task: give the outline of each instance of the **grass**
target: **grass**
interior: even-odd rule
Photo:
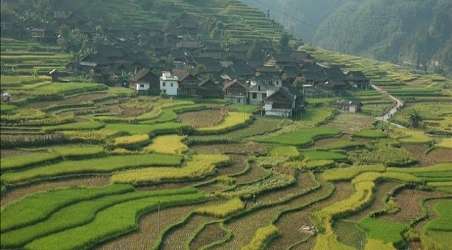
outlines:
[[[435,231],[439,231],[452,232],[452,226],[450,222],[452,221],[452,200],[441,200],[435,204],[434,209],[435,213],[437,214],[437,218],[435,218],[427,223],[425,227],[426,230]]]
[[[38,151],[9,157],[3,157],[1,160],[1,170],[4,171],[9,170],[18,169],[34,165],[66,158],[80,157],[84,157],[102,154],[104,151],[103,147],[95,145],[71,145],[67,146],[59,146],[50,148],[47,150]]]
[[[188,141],[200,143],[214,141],[236,141],[253,136],[265,134],[280,129],[281,127],[287,120],[282,120],[273,118],[261,117],[256,117],[256,119],[250,124],[247,127],[232,131],[219,135],[206,135],[190,136]]]
[[[232,130],[247,123],[251,118],[251,114],[242,112],[228,112],[227,116],[224,119],[220,124],[213,126],[209,127],[199,128],[196,130],[202,133],[212,134],[219,133],[228,132],[226,131]]]
[[[186,137],[185,136],[173,135],[167,135],[163,136],[159,136],[154,139],[150,145],[144,148],[144,151],[147,152],[163,153],[168,154],[183,154],[186,150],[187,152],[188,148],[183,142],[184,141]]]
[[[35,224],[30,225],[16,230],[10,231],[3,235],[2,246],[7,248],[20,247],[38,238],[62,231],[68,229],[87,224],[94,220],[98,212],[102,210],[121,203],[150,197],[163,197],[171,195],[191,194],[197,192],[197,190],[192,188],[187,188],[183,189],[179,189],[152,191],[146,191],[128,192],[121,194],[113,194],[83,201],[66,206],[51,214],[47,219]]]
[[[223,164],[229,161],[228,157],[224,155],[206,155],[193,155],[192,159],[183,166],[181,167],[148,168],[137,171],[127,171],[118,173],[113,175],[111,179],[115,182],[124,183],[133,183],[135,184],[150,183],[175,182],[202,178],[213,173],[218,165]]]
[[[223,218],[235,213],[245,208],[245,203],[244,203],[239,199],[241,198],[233,198],[223,203],[216,205],[212,205],[198,208],[195,212],[202,214],[216,217],[221,218]]]
[[[406,129],[392,128],[391,131],[391,137],[396,138],[399,142],[409,144],[424,144],[432,142],[432,138],[424,133],[425,132],[420,130]]]
[[[350,213],[358,210],[367,204],[371,200],[372,196],[372,191],[375,185],[373,181],[355,181],[355,179],[353,183],[355,191],[352,195],[345,199],[332,204],[314,213],[314,218],[317,223],[323,228],[323,233],[319,234],[315,245],[314,249],[318,250],[325,249],[354,249],[339,242],[332,228],[332,222],[335,217],[346,213]]]
[[[303,154],[306,160],[310,161],[321,160],[346,160],[347,158],[348,157],[344,154],[340,152],[328,151],[313,150],[311,151],[307,151],[303,152]]]
[[[273,225],[269,225],[269,226],[258,228],[252,240],[248,244],[241,248],[241,250],[257,250],[264,249],[268,242],[273,238],[278,236],[279,232],[277,227]]]
[[[233,110],[237,112],[252,113],[256,112],[257,110],[257,106],[255,105],[237,104],[232,104],[227,107],[229,107]]]
[[[262,142],[280,144],[288,145],[301,146],[311,144],[317,139],[339,135],[340,131],[333,128],[317,127],[319,128],[310,128],[300,129],[296,131],[267,137],[265,138],[259,139],[256,141]]]
[[[103,196],[124,193],[134,190],[130,185],[112,185],[107,187],[97,188],[71,188],[54,190],[45,192],[32,194],[2,209],[1,214],[1,232],[9,231],[10,230],[32,224],[47,218],[51,214],[55,211],[61,208],[74,203]]]
[[[300,154],[297,148],[293,146],[274,146],[271,150],[270,152],[270,156],[275,157],[281,157],[296,158],[300,156]]]
[[[106,125],[104,124],[99,122],[93,121],[84,121],[80,122],[66,124],[53,126],[44,127],[43,130],[46,132],[60,131],[73,130],[97,130],[102,128]]]
[[[166,122],[168,123],[146,124],[131,124],[123,123],[107,124],[105,127],[106,129],[121,132],[127,133],[132,135],[141,134],[151,134],[170,133],[174,133],[183,130],[187,128],[187,126],[180,123],[172,122]]]
[[[341,168],[329,169],[323,172],[321,176],[324,180],[330,181],[338,181],[349,180],[362,173],[369,172],[385,172],[386,168],[382,165],[362,165],[360,166],[354,166],[345,168]]]
[[[121,147],[135,149],[133,148],[138,148],[147,144],[151,141],[148,134],[144,134],[140,135],[139,134],[137,135],[118,137],[114,139],[113,144],[116,147]]]
[[[394,146],[392,142],[384,141],[378,141],[370,150],[366,149],[354,151],[349,153],[349,158],[356,164],[364,165],[367,164],[375,164],[382,163],[388,166],[407,166],[416,162],[417,161],[413,157],[407,150],[402,147],[398,147]]]
[[[353,136],[357,137],[373,139],[385,138],[387,135],[381,131],[380,130],[372,129],[364,129],[358,132],[353,134]]]
[[[96,216],[94,220],[87,224],[47,236],[34,241],[24,247],[31,249],[55,249],[62,250],[92,248],[98,243],[118,236],[137,229],[137,220],[141,215],[157,209],[159,207],[163,208],[201,201],[205,199],[205,194],[197,192],[193,193],[176,195],[170,195],[159,197],[151,197],[124,202],[100,211]]]
[[[409,227],[404,224],[377,218],[371,218],[369,217],[364,219],[357,225],[364,230],[369,238],[383,241],[385,243],[394,243],[396,244],[403,241],[402,234]]]
[[[1,176],[1,180],[8,184],[14,184],[31,181],[58,177],[66,175],[76,175],[90,173],[107,173],[118,170],[151,166],[172,166],[179,165],[182,159],[180,156],[159,154],[143,154],[141,155],[128,155],[110,156],[99,158],[74,161],[70,160],[41,167],[33,168],[18,172],[5,173]]]
[[[371,239],[367,239],[366,245],[364,250],[396,250],[392,243],[385,243],[379,240]]]
[[[445,139],[441,139],[441,141],[435,146],[442,148],[452,149],[452,138],[443,138]]]

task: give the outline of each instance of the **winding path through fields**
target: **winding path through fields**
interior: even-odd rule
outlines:
[[[390,98],[395,101],[396,104],[387,112],[382,116],[375,118],[379,121],[382,121],[387,122],[399,128],[405,128],[405,127],[399,124],[394,123],[389,121],[389,119],[393,117],[404,105],[404,103],[399,99],[389,93],[385,90],[373,84],[371,84],[371,87],[380,93]]]

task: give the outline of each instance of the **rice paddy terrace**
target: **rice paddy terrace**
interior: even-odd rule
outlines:
[[[68,56],[51,47],[12,40],[2,39],[2,50],[8,48],[8,53],[2,53],[2,63],[16,65],[14,72],[1,72],[1,88],[12,94],[12,102],[1,104],[1,249],[319,249],[406,249],[450,249],[452,232],[452,142],[450,138],[452,113],[450,80],[430,75],[414,75],[394,66],[317,51],[315,56],[331,62],[346,64],[349,68],[369,69],[365,72],[378,84],[405,101],[406,105],[393,119],[403,123],[410,109],[416,109],[425,121],[424,129],[376,128],[373,119],[391,103],[372,91],[354,92],[365,104],[364,114],[339,113],[333,106],[331,99],[307,99],[309,105],[301,120],[266,118],[254,114],[253,106],[227,104],[220,100],[166,99],[158,97],[137,97],[131,89],[109,87],[73,77],[67,82],[52,82],[44,75],[45,69],[68,60]]]

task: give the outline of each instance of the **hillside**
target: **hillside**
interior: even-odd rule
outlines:
[[[266,0],[258,1],[250,0],[246,1],[264,10],[271,7],[274,18],[305,39],[317,46],[342,52],[373,57],[377,59],[389,61],[400,64],[407,64],[423,69],[452,72],[452,29],[452,2],[445,0],[411,1],[412,0],[395,1],[367,0],[363,1],[347,0],[328,0],[314,1],[308,0],[296,1],[288,0],[270,1]]]
[[[452,79],[438,74],[428,74],[390,63],[318,48],[300,43],[264,14],[235,0],[79,0],[2,0],[2,14],[0,92],[0,250],[24,249],[31,250],[122,250],[227,249],[256,250],[305,249],[322,250],[331,249],[350,250],[447,249],[452,243]]]

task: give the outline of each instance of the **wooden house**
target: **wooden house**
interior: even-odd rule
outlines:
[[[294,116],[297,109],[297,95],[292,94],[287,87],[282,87],[272,94],[265,99],[263,107],[263,111],[266,116],[271,116],[284,117],[288,118]]]
[[[325,68],[325,72],[326,74],[327,80],[323,85],[323,87],[333,89],[339,90],[343,89],[347,87],[347,78],[343,71],[337,66],[331,66]]]
[[[235,80],[231,81],[226,81],[223,88],[224,98],[227,101],[233,103],[248,104],[248,97],[247,99],[248,92],[248,86],[244,83],[243,83],[238,80]]]
[[[211,79],[205,79],[198,84],[199,89],[198,90],[199,96],[203,97],[204,98],[218,98],[223,97],[223,91],[220,85],[216,83]]]
[[[198,78],[193,75],[188,73],[184,75],[177,75],[174,71],[173,73],[178,76],[179,80],[179,85],[178,94],[176,95],[181,96],[194,97],[199,96],[199,89],[198,84],[201,82]]]
[[[146,68],[147,69],[142,69],[138,71],[130,82],[130,83],[134,85],[136,91],[141,94],[152,94],[156,95],[160,93],[159,77],[153,73],[150,69]]]
[[[348,84],[352,86],[354,88],[365,89],[369,88],[370,82],[370,80],[366,77],[362,71],[348,71],[346,75]]]

